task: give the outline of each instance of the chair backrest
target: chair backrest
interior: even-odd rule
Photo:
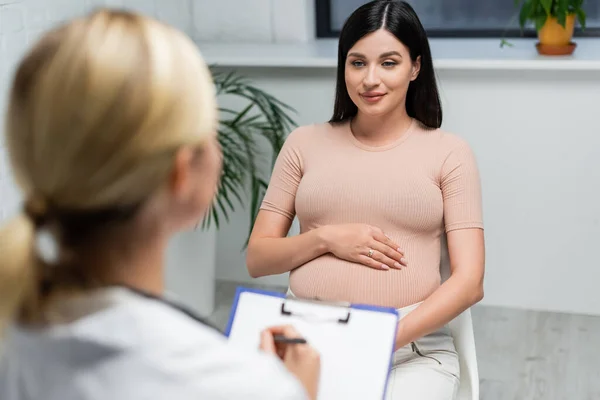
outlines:
[[[440,267],[441,279],[442,283],[446,281],[450,276],[451,271],[450,268],[450,263],[448,247],[447,239],[447,235],[444,233],[441,238],[441,248]]]
[[[457,400],[479,400],[479,382],[478,367],[472,319],[470,309],[468,309],[461,314],[448,324],[454,340],[456,349],[459,357],[460,367],[460,387],[458,393]],[[447,235],[443,233],[441,243],[440,271],[442,282],[444,282],[450,277],[450,263],[447,240]]]

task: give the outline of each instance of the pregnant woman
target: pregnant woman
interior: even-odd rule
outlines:
[[[459,359],[446,324],[483,297],[484,245],[480,181],[475,156],[466,141],[441,129],[442,113],[427,36],[414,10],[405,2],[379,0],[361,6],[347,20],[340,35],[336,97],[332,119],[327,123],[300,127],[290,134],[278,158],[249,243],[247,261],[250,276],[257,277],[290,272],[290,292],[297,297],[370,304],[398,308],[401,314],[396,341],[396,351],[388,389],[388,399],[455,399],[459,383]],[[442,284],[439,271],[441,240],[446,233],[451,267],[451,277]],[[291,237],[286,237],[295,215],[300,220],[301,234]]]

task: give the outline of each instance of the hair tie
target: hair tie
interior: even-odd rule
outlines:
[[[35,247],[37,255],[47,264],[52,265],[58,261],[59,253],[59,246],[55,236],[51,230],[47,227],[50,217],[48,202],[40,196],[34,196],[25,202],[24,209],[25,213],[32,221],[36,229],[35,240]]]
[[[47,224],[49,211],[48,210],[48,203],[45,199],[40,196],[33,196],[25,202],[24,207],[24,211],[27,216],[31,219],[37,229],[41,228]]]
[[[55,235],[52,231],[46,227],[44,227],[37,231],[35,237],[35,247],[36,253],[40,259],[44,261],[47,265],[53,265],[57,264],[59,259],[60,247]]]

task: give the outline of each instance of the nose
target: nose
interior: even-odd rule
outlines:
[[[363,82],[364,85],[367,90],[376,87],[380,84],[380,77],[378,73],[377,67],[374,65],[372,65],[368,67],[368,68],[365,76]]]

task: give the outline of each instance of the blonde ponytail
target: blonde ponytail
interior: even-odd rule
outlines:
[[[90,283],[103,273],[86,267],[87,251],[109,221],[121,221],[131,216],[138,206],[164,186],[171,172],[176,149],[183,146],[202,148],[213,140],[218,124],[218,110],[211,73],[192,41],[182,33],[158,21],[123,11],[99,10],[87,16],[75,19],[47,32],[27,53],[17,68],[10,93],[5,129],[7,150],[15,182],[29,202],[49,206],[47,210],[27,210],[27,215],[19,216],[0,229],[0,326],[13,319],[25,324],[47,319],[49,304],[60,293],[89,289]],[[49,266],[38,258],[38,228],[54,230],[60,256],[58,262]],[[37,212],[47,221],[36,221]]]
[[[37,258],[34,251],[35,229],[33,222],[24,215],[19,215],[0,228],[0,333],[23,306],[26,301],[34,292],[36,278],[36,268]]]

